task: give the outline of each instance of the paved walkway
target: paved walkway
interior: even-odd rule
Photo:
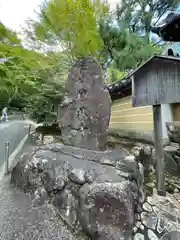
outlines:
[[[0,183],[0,240],[59,240],[57,239],[66,240],[76,240],[73,235],[69,230],[57,216],[56,212],[52,206],[47,203],[43,206],[34,208],[31,201],[32,195],[23,193],[10,184],[10,175],[4,176]],[[1,155],[0,164],[0,168],[2,168],[4,160],[5,146],[5,142],[8,141],[10,142],[10,154],[15,149],[21,140],[28,132],[28,127],[31,122],[25,121],[10,121],[7,123],[0,123],[0,134],[1,138],[0,143],[0,151]],[[33,146],[27,141],[22,150],[21,151],[25,152],[30,150]],[[14,162],[18,161],[14,158]]]
[[[27,121],[11,121],[7,122],[4,122],[0,123],[0,162],[0,168],[4,162],[5,150],[5,143],[8,142],[10,143],[9,147],[10,153],[11,154],[18,145],[21,140],[28,132],[28,127],[29,125]]]
[[[5,146],[6,142],[9,142],[9,153],[10,151],[9,167],[11,168],[13,164],[15,158],[18,158],[24,143],[26,142],[26,139],[25,139],[28,133],[29,127],[30,123],[31,124],[35,127],[36,124],[29,120],[11,120],[8,122],[0,122],[0,180],[2,180],[5,172],[5,150],[6,152]]]

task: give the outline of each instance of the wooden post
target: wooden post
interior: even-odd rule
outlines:
[[[154,138],[155,142],[156,160],[156,181],[158,194],[164,196],[166,195],[165,188],[165,183],[164,164],[164,153],[162,137],[162,126],[161,109],[161,105],[153,105],[153,109],[154,127]]]

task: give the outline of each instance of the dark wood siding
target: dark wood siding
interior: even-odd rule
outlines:
[[[132,102],[133,100],[133,106],[139,106],[163,104],[180,102],[180,61],[176,61],[171,59],[164,59],[154,58],[148,62],[137,71],[134,75],[133,97]]]

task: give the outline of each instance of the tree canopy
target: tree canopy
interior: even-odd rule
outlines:
[[[117,8],[115,13],[110,12],[107,2],[97,0],[93,1],[87,0],[72,0],[64,1],[56,0],[54,1],[49,1],[42,4],[38,20],[30,22],[32,39],[49,45],[58,46],[64,51],[67,56],[75,60],[77,58],[83,56],[93,56],[102,66],[105,71],[112,64],[111,69],[113,66],[119,71],[125,71],[128,69],[134,68],[139,65],[142,61],[146,60],[155,52],[161,52],[161,48],[154,45],[154,42],[149,40],[145,35],[141,34],[139,29],[143,27],[143,22],[139,23],[140,27],[133,29],[131,27],[131,22],[134,22],[134,13],[139,18],[144,19],[147,17],[145,13],[142,17],[134,5],[133,1],[128,4],[124,1],[121,6],[121,8]],[[141,6],[143,2],[147,5],[147,0],[141,0],[140,2]],[[132,9],[130,6],[134,6],[133,9],[133,13],[129,14]]]
[[[101,17],[108,13],[108,5],[98,0],[91,1],[87,0],[69,0],[65,1],[55,0],[50,0],[50,1],[43,3],[41,7],[41,11],[39,15],[39,21],[36,22],[32,22],[36,38],[50,44],[61,44],[61,47],[70,53],[72,56],[77,57],[83,56],[87,54],[95,56],[98,55],[102,48],[103,43],[101,38],[99,34],[98,24],[97,23]]]
[[[125,25],[133,32],[140,32],[138,33],[143,34],[147,37],[148,41],[150,37],[150,27],[152,23],[152,22],[157,23],[167,12],[176,10],[180,2],[179,0],[122,0],[121,3],[121,7],[117,6],[117,19],[120,25],[121,23],[122,19]]]
[[[107,83],[117,81],[123,77],[131,69],[135,68],[154,53],[161,53],[163,49],[163,45],[156,42],[150,33],[150,26],[152,21],[156,21],[168,11],[176,9],[178,2],[177,0],[149,0],[122,0],[120,6],[117,6],[116,11],[111,12],[106,1],[94,0],[95,1],[85,0],[49,0],[41,5],[37,20],[29,20],[24,32],[28,39],[28,41],[22,42],[17,33],[7,28],[0,22],[0,81],[1,85],[0,92],[0,101],[1,107],[8,105],[14,105],[25,106],[28,112],[34,118],[39,121],[46,121],[50,116],[54,120],[56,116],[57,106],[61,101],[64,95],[65,89],[65,85],[70,67],[79,57],[86,56],[91,56],[97,60],[102,66],[105,73]],[[29,39],[32,42],[28,44]]]

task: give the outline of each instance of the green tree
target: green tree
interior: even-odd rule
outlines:
[[[105,69],[111,67],[111,66],[117,70],[122,71],[131,70],[129,69],[135,68],[144,61],[146,60],[155,53],[160,53],[162,50],[161,46],[157,46],[154,41],[147,41],[145,37],[141,35],[137,32],[132,32],[124,23],[122,18],[121,25],[112,26],[112,21],[111,19],[107,21],[102,20],[100,23],[100,33],[104,43],[104,48],[102,54],[102,61],[104,61]]]
[[[71,67],[72,63],[70,59],[62,52],[60,53],[52,53],[48,55],[52,58],[52,63],[51,67],[44,69],[38,71],[38,75],[42,81],[41,85],[39,89],[35,94],[31,95],[29,99],[28,100],[27,109],[30,114],[31,117],[39,122],[49,123],[50,122],[56,121],[57,117],[57,114],[58,106],[61,102],[63,98],[65,90],[65,84],[68,76],[69,68]]]
[[[116,10],[116,24],[113,24],[114,16],[109,16],[104,19],[100,22],[100,33],[104,43],[104,47],[103,52],[105,61],[104,66],[109,67],[112,65],[117,67],[114,68],[123,71],[127,71],[140,65],[144,61],[154,54],[161,54],[165,48],[167,44],[156,39],[152,37],[150,30],[151,22],[156,22],[169,11],[175,10],[178,6],[179,0],[169,0],[165,1],[159,0],[140,0],[136,1],[132,0],[122,0]]]
[[[139,32],[140,34],[144,34],[148,41],[150,40],[150,27],[153,20],[155,24],[156,23],[160,20],[161,17],[169,11],[173,11],[176,10],[180,2],[179,0],[122,0],[120,4],[120,5],[117,6],[117,19],[120,25],[123,19],[124,24],[133,32]]]
[[[47,119],[49,114],[50,117],[55,116],[56,109],[63,96],[65,83],[68,75],[69,69],[77,58],[88,55],[92,56],[98,60],[102,65],[108,76],[108,81],[116,81],[124,75],[126,71],[137,66],[155,52],[160,52],[162,49],[155,45],[153,41],[147,41],[146,36],[140,34],[140,30],[133,31],[127,23],[127,16],[128,8],[125,9],[124,15],[117,9],[118,23],[115,27],[113,24],[113,17],[109,11],[106,3],[103,3],[99,0],[92,1],[88,0],[69,0],[65,1],[57,0],[50,0],[42,5],[38,21],[29,21],[29,28],[25,30],[27,34],[32,40],[31,50],[25,49],[22,45],[16,34],[2,26],[2,32],[0,31],[1,44],[0,57],[6,57],[10,59],[6,62],[0,65],[0,73],[3,92],[7,92],[7,96],[8,102],[21,98],[26,102],[28,110],[32,117],[38,119],[38,121],[43,121]],[[49,50],[41,48],[47,44]],[[60,52],[55,48],[53,46],[62,48]],[[35,48],[35,42],[39,44]],[[134,21],[132,17],[131,15],[131,21]]]
[[[18,102],[15,100],[20,99],[27,100],[29,96],[37,92],[38,88],[39,88],[42,81],[38,73],[39,70],[51,67],[50,61],[50,57],[43,54],[38,53],[32,50],[25,49],[22,45],[20,40],[18,38],[16,33],[8,29],[0,22],[0,87],[0,101],[1,107],[7,105],[11,105],[12,101]]]
[[[49,1],[41,6],[41,12],[39,16],[39,21],[35,22],[29,22],[33,38],[49,45],[59,44],[64,51],[65,54],[73,59],[83,56],[89,55],[95,57],[101,64],[105,71],[109,66],[112,63],[116,65],[118,70],[123,71],[128,68],[132,68],[138,64],[143,60],[148,58],[154,52],[154,48],[143,38],[138,33],[129,31],[123,19],[119,26],[113,27],[113,16],[108,10],[107,4],[98,0],[94,1],[86,0],[72,0],[64,1],[56,0],[54,1]]]
[[[119,81],[121,79],[126,76],[126,71],[122,71],[118,70],[116,65],[112,63],[107,69],[106,72],[107,73],[106,82],[108,84]]]
[[[31,26],[33,26],[34,32],[37,39],[42,41],[48,44],[60,44],[63,49],[72,56],[76,58],[81,56],[90,55],[95,57],[98,56],[102,48],[103,43],[101,38],[99,34],[98,24],[97,23],[102,15],[106,14],[108,10],[107,5],[99,0],[92,1],[88,0],[68,0],[64,1],[56,0],[51,0],[47,2],[42,4],[41,8],[41,12],[39,16],[39,21],[35,22],[31,21]]]
[[[1,78],[0,82],[1,86],[1,91],[6,92],[8,100],[7,103],[8,104],[15,98],[20,94],[32,94],[36,89],[39,85],[40,78],[39,77],[36,71],[42,68],[40,61],[40,56],[35,52],[33,53],[26,50],[22,50],[20,49],[19,48],[20,52],[16,51],[17,49],[10,49],[11,53],[13,57],[8,60],[7,62],[0,64],[0,68]],[[8,47],[5,52],[4,50],[4,55],[9,54],[7,53],[8,49]],[[43,58],[45,56],[42,56],[42,60]]]

